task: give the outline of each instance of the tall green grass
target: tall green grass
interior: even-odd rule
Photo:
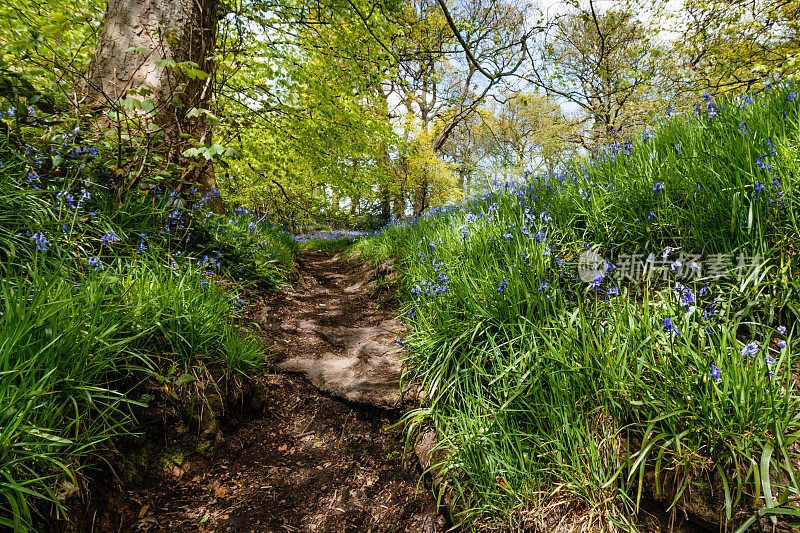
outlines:
[[[102,160],[79,158],[65,168],[45,168],[40,162],[46,158],[46,144],[40,154],[30,145],[26,153],[7,146],[2,149],[0,179],[0,526],[22,531],[64,516],[61,493],[69,485],[80,486],[80,470],[103,457],[110,439],[135,430],[135,411],[150,400],[140,392],[142,381],[154,381],[173,392],[187,386],[198,367],[210,366],[242,374],[258,367],[264,358],[261,346],[237,325],[239,283],[254,283],[275,288],[293,269],[296,244],[288,235],[239,209],[229,216],[208,209],[209,197],[180,197],[155,190],[118,195],[108,190],[109,177],[102,169]]]
[[[632,527],[644,491],[652,492],[670,508],[688,498],[707,503],[720,520],[743,526],[757,508],[762,515],[800,513],[792,450],[800,422],[795,382],[798,323],[800,317],[797,200],[800,164],[800,115],[794,86],[782,86],[750,98],[702,99],[694,116],[671,117],[653,132],[608,146],[559,175],[528,176],[524,183],[505,184],[471,202],[388,227],[381,235],[358,243],[361,253],[380,262],[394,255],[403,274],[409,334],[404,340],[411,377],[421,383],[430,402],[407,416],[411,434],[425,424],[435,427],[447,459],[442,463],[468,518],[503,519],[517,526],[527,510],[543,509],[567,493],[583,502],[585,512],[609,528]],[[638,255],[651,276],[619,276],[625,266],[624,255]],[[590,248],[598,273],[583,281],[578,274]],[[708,267],[724,258],[716,254],[726,254],[724,278]],[[688,267],[693,260],[706,267],[701,272]]]

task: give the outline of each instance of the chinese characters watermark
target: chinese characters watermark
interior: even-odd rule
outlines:
[[[619,254],[614,262],[604,259],[595,249],[587,249],[580,254],[578,264],[578,274],[580,279],[588,283],[598,283],[607,277],[620,281],[633,281],[671,278],[686,281],[715,281],[736,279],[740,281],[757,275],[762,263],[762,256],[758,254],[751,256],[743,254],[711,254],[705,257],[698,254],[688,254],[672,248],[667,248],[659,254]]]

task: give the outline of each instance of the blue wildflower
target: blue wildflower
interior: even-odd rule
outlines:
[[[508,281],[505,277],[501,282],[497,290],[499,291],[497,292],[504,292],[508,284]]]
[[[715,365],[713,361],[712,363],[711,361],[709,377],[715,381],[721,381],[721,372]]]
[[[740,355],[746,355],[753,356],[758,353],[761,352],[761,348],[759,346],[757,342],[753,341],[743,347],[741,351],[740,350]]]
[[[778,326],[776,329],[779,334],[784,335],[786,334],[787,330],[788,329],[784,326]]]
[[[669,333],[673,333],[673,332],[679,335],[681,334],[679,330],[674,325],[672,317],[669,316],[664,319],[663,326],[666,332]]]
[[[110,244],[111,243],[115,242],[119,242],[119,240],[117,236],[112,232],[105,234],[101,237],[102,245],[105,246],[109,246]]]
[[[786,348],[787,344],[788,343],[784,340],[781,340],[776,343],[777,348],[782,350],[782,349]]]
[[[95,271],[101,270],[103,269],[103,265],[99,258],[96,256],[92,256],[87,259],[87,263],[88,265],[93,267]]]
[[[664,183],[658,182],[657,183],[653,185],[653,192],[657,192],[657,193],[665,189]]]
[[[38,251],[46,251],[47,249],[46,244],[47,246],[48,241],[44,235],[40,232],[35,232],[31,238],[36,243]]]

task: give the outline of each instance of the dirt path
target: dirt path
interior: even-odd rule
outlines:
[[[264,379],[266,397],[259,415],[226,420],[213,455],[157,475],[155,481],[132,488],[126,483],[115,497],[94,503],[96,513],[85,520],[96,531],[355,531],[443,532],[445,523],[425,482],[419,482],[419,468],[410,460],[403,462],[400,430],[390,427],[399,420],[399,411],[385,408],[396,404],[399,367],[393,342],[402,326],[393,319],[394,312],[373,295],[369,271],[337,255],[311,251],[303,257],[299,281],[292,289],[260,296],[252,306],[252,318],[274,344],[275,356]]]

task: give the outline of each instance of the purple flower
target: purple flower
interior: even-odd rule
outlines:
[[[721,381],[721,372],[715,365],[713,361],[712,363],[711,361],[709,377],[715,381]]]
[[[545,291],[548,287],[548,286],[547,282],[542,282],[539,287],[538,290],[539,291]]]
[[[104,234],[101,238],[102,244],[104,246],[109,246],[111,242],[112,243],[115,242],[119,242],[119,239],[113,232],[111,233]]]
[[[400,337],[398,337],[395,341],[400,347],[405,346],[405,344],[402,338]]]
[[[103,269],[103,265],[99,258],[95,256],[94,256],[87,258],[87,263],[88,265],[93,267],[95,271],[101,270]]]
[[[776,329],[779,334],[784,335],[786,334],[787,330],[788,329],[784,326],[778,326]]]
[[[36,242],[38,252],[39,251],[46,251],[47,249],[46,245],[48,241],[44,235],[40,232],[35,232],[31,238]]]
[[[657,193],[665,189],[664,183],[658,182],[655,184],[654,185],[652,190]]]
[[[796,96],[796,93],[797,92],[793,91],[787,96],[786,101],[791,102],[795,100]]]
[[[680,332],[674,325],[672,317],[669,316],[664,319],[663,326],[664,328],[667,333],[673,333],[673,332],[679,335],[680,335]]]
[[[777,347],[782,350],[782,349],[786,348],[787,344],[787,342],[783,340],[781,340],[776,343],[776,345]]]
[[[508,280],[504,278],[501,282],[497,290],[502,293],[503,292],[504,292],[508,284]]]
[[[747,354],[745,355],[753,356],[758,353],[761,352],[761,348],[759,346],[757,342],[753,341],[743,347],[739,354],[743,355]]]

